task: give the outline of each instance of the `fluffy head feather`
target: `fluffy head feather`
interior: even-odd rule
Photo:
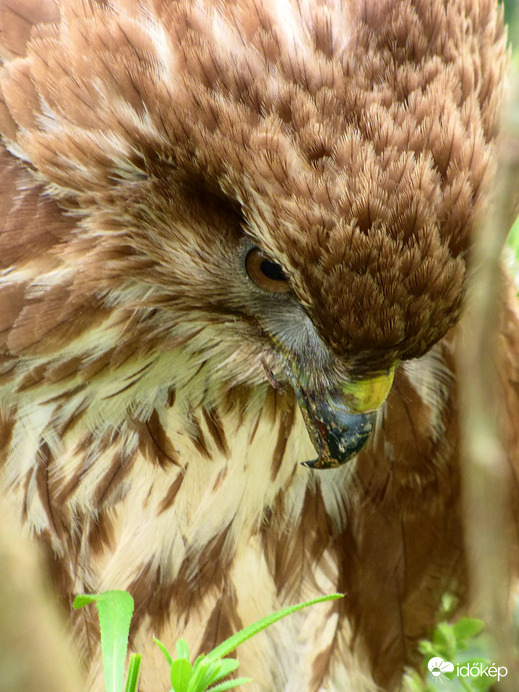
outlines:
[[[56,23],[34,29],[24,58],[7,62],[3,72],[4,130],[11,151],[30,164],[54,198],[73,213],[85,231],[77,243],[80,262],[95,265],[97,289],[141,296],[148,289],[169,304],[158,311],[171,323],[171,303],[196,320],[202,312],[238,313],[243,289],[236,280],[243,237],[250,239],[283,265],[298,300],[312,320],[324,342],[356,372],[385,369],[397,359],[423,355],[457,320],[465,281],[468,246],[494,132],[504,45],[493,3],[388,2],[264,3],[117,2],[63,2]],[[136,300],[120,299],[134,310]]]

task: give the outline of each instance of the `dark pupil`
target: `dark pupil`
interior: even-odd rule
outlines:
[[[263,260],[260,266],[262,273],[268,278],[277,281],[283,281],[287,279],[280,265],[276,263],[272,262],[268,260]]]

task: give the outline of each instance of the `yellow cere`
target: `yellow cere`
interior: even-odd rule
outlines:
[[[390,370],[370,379],[365,379],[352,381],[344,385],[342,389],[345,405],[351,413],[363,413],[375,410],[385,401],[391,389],[393,381],[396,366],[393,366]]]

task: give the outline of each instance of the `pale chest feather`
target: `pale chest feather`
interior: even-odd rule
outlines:
[[[413,443],[412,426],[400,432],[399,423],[412,420],[422,426],[421,439],[429,439],[430,468],[445,466],[447,450],[436,444],[444,430],[444,410],[449,398],[449,371],[438,349],[418,365],[406,366],[397,381],[398,395],[390,402],[365,461],[366,475],[358,474],[354,464],[319,474],[299,465],[315,455],[293,395],[264,384],[253,387],[237,386],[227,391],[205,374],[216,369],[195,367],[180,350],[164,359],[130,364],[117,377],[96,385],[96,405],[90,413],[88,387],[63,403],[58,397],[20,399],[19,416],[13,430],[3,478],[22,521],[49,543],[60,558],[56,568],[66,601],[80,591],[96,592],[112,588],[130,589],[137,603],[134,649],[145,652],[144,690],[160,691],[165,677],[160,655],[151,642],[154,634],[171,646],[183,635],[195,650],[206,651],[232,631],[284,605],[346,588],[351,532],[362,526],[362,513],[356,510],[357,499],[382,492],[392,493],[389,466],[408,456]],[[256,690],[374,690],[366,642],[352,633],[356,626],[334,604],[321,606],[289,619],[239,650],[243,671],[256,679]],[[95,626],[78,619],[79,642],[95,641]],[[183,379],[182,395],[176,394],[165,375],[168,371]],[[408,489],[420,490],[424,478],[409,474]],[[383,453],[382,473],[372,467],[370,459],[380,462]],[[422,408],[412,407],[412,396],[420,396]],[[100,676],[98,664],[94,664],[92,681]]]

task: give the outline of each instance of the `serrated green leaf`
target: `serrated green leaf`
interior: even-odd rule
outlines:
[[[170,670],[170,679],[174,692],[186,692],[192,677],[193,671],[191,664],[186,658],[178,658],[172,662]]]
[[[225,676],[221,674],[221,660],[219,660],[214,662],[210,661],[210,665],[206,675],[204,679],[205,683],[205,687],[203,689],[220,680]]]
[[[231,674],[235,670],[239,667],[239,661],[235,659],[229,658],[224,658],[226,659],[221,659],[220,664],[221,662],[220,668],[218,672],[218,676],[215,681],[225,677]]]
[[[213,659],[223,657],[230,653],[238,646],[242,643],[279,620],[287,616],[304,608],[321,603],[342,598],[344,594],[332,594],[327,596],[321,597],[285,608],[253,623],[230,637],[210,652],[207,657]]]
[[[214,682],[218,675],[218,671],[220,670],[220,662],[211,660],[207,656],[193,667],[193,674],[186,692],[204,692],[211,683]]]
[[[226,690],[232,689],[241,685],[251,682],[253,678],[237,678],[237,679],[226,681],[218,684],[209,688],[208,692],[223,692]]]
[[[153,637],[153,639],[155,643],[159,648],[163,654],[167,661],[169,666],[171,666],[173,662],[173,659],[171,655],[168,650],[162,642],[155,637]]]
[[[95,601],[97,607],[100,623],[103,666],[106,692],[123,692],[125,662],[128,644],[129,629],[134,607],[133,599],[130,594],[124,591],[117,591],[113,590],[98,594],[79,595],[74,602],[73,607],[79,608]]]

